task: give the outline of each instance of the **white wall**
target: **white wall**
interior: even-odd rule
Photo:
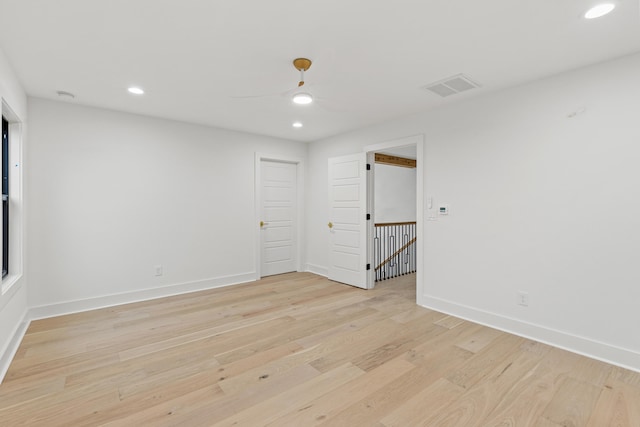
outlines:
[[[3,280],[0,295],[0,379],[2,378],[13,356],[26,325],[24,321],[27,309],[27,286],[24,272],[17,270],[18,276],[13,274]],[[21,122],[20,128],[22,136],[20,142],[24,148],[26,141],[27,99],[25,93],[10,66],[3,52],[0,49],[0,100],[11,109],[12,116]],[[10,254],[15,261],[17,255],[19,259],[21,254]],[[24,204],[19,208],[24,212]],[[12,219],[19,221],[19,216]],[[2,113],[7,114],[7,110]],[[21,251],[21,247],[16,248]]]
[[[306,158],[306,144],[63,103],[29,98],[31,152],[30,157],[30,276],[29,303],[36,317],[214,286],[252,280],[256,273],[254,203],[254,153],[277,154]],[[154,265],[163,265],[164,275],[156,278]]]
[[[374,187],[375,223],[394,222],[405,222],[416,221],[416,168],[407,168],[376,163],[374,167]]]
[[[308,264],[319,269],[327,266],[327,202],[327,158],[361,151],[365,145],[422,133],[425,137],[425,197],[434,197],[434,208],[440,203],[449,203],[452,214],[425,223],[425,281],[419,301],[424,305],[640,370],[640,342],[636,328],[640,323],[640,270],[637,266],[640,249],[640,128],[638,124],[640,105],[640,53],[427,112],[314,143],[309,146],[309,192],[315,196],[307,200],[308,224]],[[516,291],[529,292],[530,307],[516,305]]]

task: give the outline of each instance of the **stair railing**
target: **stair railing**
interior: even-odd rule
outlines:
[[[374,252],[375,280],[380,281],[416,272],[416,222],[397,222],[395,223],[376,223],[374,237]]]

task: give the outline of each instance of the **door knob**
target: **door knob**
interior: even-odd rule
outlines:
[[[328,226],[331,230],[333,228],[333,224],[334,223],[330,222],[329,221]]]
[[[262,227],[266,225],[267,225],[269,224],[263,221],[260,221],[260,227]]]

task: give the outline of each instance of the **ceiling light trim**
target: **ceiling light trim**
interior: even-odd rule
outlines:
[[[127,89],[129,93],[136,95],[143,95],[145,92],[142,88],[134,86],[132,86]]]
[[[309,104],[313,102],[313,98],[311,94],[304,92],[299,92],[301,93],[296,93],[292,98],[293,102],[299,105],[305,105]]]
[[[589,20],[592,19],[596,19],[604,16],[610,13],[615,9],[616,5],[613,3],[602,3],[592,7],[584,14],[584,18]]]

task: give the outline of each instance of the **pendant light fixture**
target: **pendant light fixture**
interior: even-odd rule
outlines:
[[[304,77],[304,72],[310,68],[312,61],[306,58],[297,58],[292,62],[295,68],[300,71],[300,80],[297,87],[301,87],[305,85]],[[313,102],[313,98],[311,94],[307,92],[298,92],[294,94],[292,99],[294,103],[301,105],[309,104]]]

